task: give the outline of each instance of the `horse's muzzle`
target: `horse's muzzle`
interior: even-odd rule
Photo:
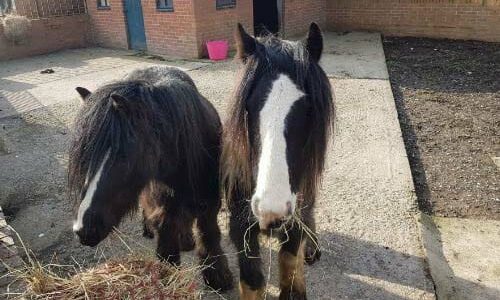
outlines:
[[[98,229],[95,227],[91,229],[86,228],[84,227],[79,230],[75,231],[75,233],[78,237],[79,240],[82,245],[93,247],[97,246],[102,240],[103,239],[100,234]]]
[[[292,203],[288,200],[281,209],[266,209],[261,205],[260,200],[254,199],[252,205],[252,209],[254,214],[257,218],[261,230],[275,229],[280,227],[290,219],[293,213]]]

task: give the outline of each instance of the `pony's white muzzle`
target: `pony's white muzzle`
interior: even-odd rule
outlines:
[[[268,200],[262,200],[258,197],[254,196],[251,201],[252,212],[257,218],[261,230],[265,230],[269,229],[278,228],[283,224],[290,219],[294,212],[295,208],[295,199],[284,201],[279,201],[271,202]]]

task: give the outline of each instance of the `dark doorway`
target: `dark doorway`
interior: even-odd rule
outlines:
[[[253,0],[254,24],[254,29],[255,35],[260,35],[265,28],[272,33],[276,33],[280,30],[279,25],[279,17],[278,0]]]

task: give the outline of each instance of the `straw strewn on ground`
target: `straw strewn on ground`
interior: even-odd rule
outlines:
[[[10,275],[16,280],[25,284],[25,291],[11,296],[15,298],[41,299],[199,299],[199,292],[196,280],[199,272],[199,268],[176,268],[168,264],[159,261],[153,257],[147,257],[136,254],[130,254],[124,258],[111,260],[95,267],[80,271],[71,276],[59,275],[77,271],[74,266],[49,265],[43,266],[38,262],[32,261],[23,268],[11,271]]]

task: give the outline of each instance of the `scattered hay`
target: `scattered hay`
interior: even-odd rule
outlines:
[[[6,296],[10,299],[52,299],[56,300],[69,299],[84,299],[88,300],[99,299],[132,299],[136,300],[157,299],[201,299],[201,292],[198,279],[202,267],[175,267],[167,263],[159,261],[154,255],[131,252],[124,257],[111,259],[94,267],[83,269],[75,260],[75,265],[43,264],[37,261],[19,238],[26,256],[26,263],[19,268],[12,268],[4,263],[9,271],[8,275],[1,276],[11,279],[11,286],[15,287],[16,292],[11,292],[0,296]]]
[[[200,294],[197,283],[198,268],[179,269],[153,258],[130,254],[124,258],[111,260],[98,266],[77,272],[72,276],[59,275],[72,270],[74,274],[76,270],[74,266],[51,265],[43,266],[37,262],[32,265],[27,265],[21,269],[11,271],[9,274],[25,285],[25,291],[13,296],[26,299],[200,299]]]
[[[199,299],[199,293],[196,278],[198,270],[194,268],[185,270],[176,268],[168,264],[163,263],[154,258],[150,258],[131,255],[124,258],[113,260],[75,274],[70,277],[63,277],[58,274],[60,270],[53,270],[64,268],[66,266],[51,266],[43,267],[39,265],[21,270],[15,270],[16,277],[24,281],[26,285],[26,291],[20,296],[30,299],[36,298],[51,299]]]

